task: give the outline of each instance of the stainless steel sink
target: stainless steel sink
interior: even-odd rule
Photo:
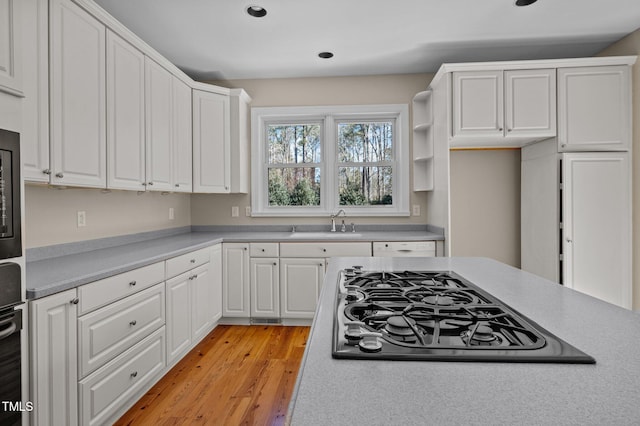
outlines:
[[[362,237],[362,233],[344,232],[346,233],[338,232],[332,232],[327,231],[323,232],[295,232],[290,234],[290,238],[295,239],[348,239]]]

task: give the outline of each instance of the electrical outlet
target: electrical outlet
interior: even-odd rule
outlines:
[[[250,217],[251,215],[251,207],[249,206],[245,206],[245,215],[246,217]]]
[[[239,217],[239,207],[237,206],[232,206],[231,212],[231,216],[234,217]]]
[[[86,212],[84,211],[77,211],[77,227],[85,227],[86,225]]]
[[[174,208],[172,207],[170,207],[169,210],[169,220],[174,220],[175,218]]]
[[[412,208],[412,215],[415,216],[420,216],[421,214],[421,212],[420,205],[413,205]]]

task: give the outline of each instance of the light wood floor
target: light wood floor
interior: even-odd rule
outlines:
[[[151,425],[155,426],[174,425],[283,425],[309,332],[309,327],[269,326],[230,326],[220,325],[215,329],[171,370],[126,413],[115,425]]]

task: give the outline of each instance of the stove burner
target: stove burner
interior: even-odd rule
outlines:
[[[461,337],[467,346],[508,346],[509,342],[499,336],[488,324],[480,322],[474,326],[470,326],[469,329],[461,333]]]
[[[389,317],[384,328],[390,335],[399,340],[409,342],[413,342],[417,340],[415,333],[416,327],[416,320],[400,315],[395,315]]]

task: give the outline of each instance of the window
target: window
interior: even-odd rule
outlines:
[[[282,107],[252,108],[252,211],[255,216],[327,216],[342,208],[350,216],[396,216],[409,214],[408,105],[376,105],[371,106],[303,107]]]

